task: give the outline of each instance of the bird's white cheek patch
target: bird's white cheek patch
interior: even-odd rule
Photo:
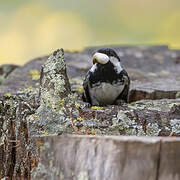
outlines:
[[[92,72],[96,72],[95,71],[97,68],[97,64],[95,64],[91,67],[90,71]]]
[[[121,66],[120,62],[116,64],[115,67],[114,67],[117,73],[120,73],[123,69]]]
[[[123,69],[120,62],[119,61],[119,60],[113,57],[110,59],[110,60],[114,66],[114,70],[115,69],[117,73],[120,73]]]
[[[93,59],[96,63],[97,62],[101,64],[105,64],[109,61],[109,57],[105,54],[101,53],[95,53],[93,57]]]

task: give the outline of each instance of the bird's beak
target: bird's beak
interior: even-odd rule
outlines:
[[[98,63],[102,64],[106,64],[109,60],[109,58],[106,54],[100,53],[99,54],[98,52],[94,54],[93,59],[93,64]]]

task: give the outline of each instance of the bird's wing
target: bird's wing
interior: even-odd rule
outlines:
[[[90,72],[88,72],[85,77],[84,81],[83,82],[83,90],[84,88],[83,96],[83,100],[86,102],[91,103],[91,99],[89,93],[89,82]]]
[[[130,83],[130,79],[126,71],[124,70],[123,69],[121,76],[124,86],[124,88],[120,95],[117,97],[116,102],[118,100],[122,100],[127,103],[128,103],[129,99],[129,93]]]

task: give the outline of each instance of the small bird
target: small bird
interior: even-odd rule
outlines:
[[[97,51],[93,56],[93,65],[89,71],[87,73],[83,82],[83,100],[88,103],[89,103],[93,106],[102,106],[115,104],[113,105],[119,105],[123,103],[128,103],[129,88],[130,84],[130,79],[127,73],[123,68],[121,65],[120,59],[116,52],[113,49],[109,48],[102,48]]]

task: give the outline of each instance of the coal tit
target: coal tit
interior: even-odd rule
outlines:
[[[94,106],[102,106],[114,104],[117,105],[121,104],[123,102],[127,103],[128,101],[129,89],[130,83],[130,79],[127,73],[123,68],[121,65],[120,59],[119,57],[113,49],[107,48],[102,48],[104,49],[99,49],[93,56],[93,65],[89,71],[87,73],[83,82],[83,99],[84,101],[89,103]]]

